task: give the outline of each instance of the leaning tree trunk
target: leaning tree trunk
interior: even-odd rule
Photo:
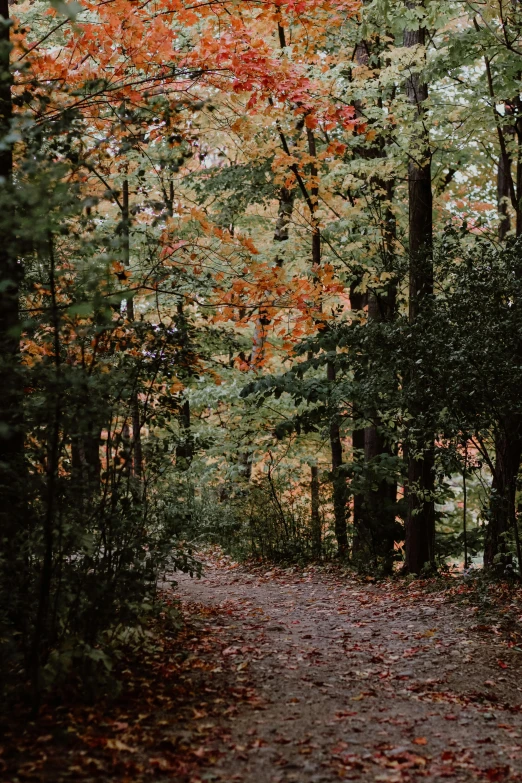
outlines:
[[[415,65],[414,70],[406,83],[406,92],[408,100],[415,108],[420,128],[415,137],[416,147],[413,151],[408,168],[409,204],[409,318],[412,324],[429,310],[433,294],[433,240],[432,215],[431,156],[429,141],[424,122],[426,112],[424,106],[428,96],[428,85]],[[405,524],[405,569],[412,573],[419,573],[426,564],[434,562],[435,523],[433,494],[434,488],[434,449],[433,438],[421,436],[420,440],[409,444],[407,496],[408,506]],[[425,46],[426,30],[422,28],[404,33],[404,46],[411,48]],[[414,383],[414,378],[410,376],[409,383]]]

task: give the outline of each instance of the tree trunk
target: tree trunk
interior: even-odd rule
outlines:
[[[396,506],[397,482],[376,478],[372,475],[381,457],[394,455],[393,449],[381,434],[379,421],[376,423],[366,428],[364,435],[365,463],[370,485],[365,500],[364,518],[371,535],[372,543],[372,553],[375,560],[381,559],[382,564],[386,571],[392,571],[396,522]],[[369,295],[368,312],[368,320],[381,320],[394,318],[395,308],[395,297],[388,292],[386,300],[381,301],[374,294]]]
[[[409,203],[409,317],[411,324],[430,307],[433,294],[433,245],[432,220],[431,154],[428,137],[423,124],[416,137],[417,145],[408,165]],[[408,507],[405,525],[405,569],[412,573],[419,573],[426,563],[434,563],[435,524],[433,495],[434,487],[434,441],[424,440],[409,445],[408,484]],[[406,82],[406,92],[408,100],[415,108],[418,119],[422,122],[425,114],[424,104],[428,96],[428,87],[421,74],[415,71]],[[425,46],[426,29],[420,29],[404,32],[404,47]]]
[[[501,155],[498,162],[497,177],[497,199],[499,216],[500,220],[499,225],[499,241],[504,241],[511,228],[511,222],[508,209],[508,205],[510,193],[510,187],[509,182],[511,178],[511,161],[508,157],[506,161]]]
[[[310,489],[311,493],[311,525],[312,549],[313,557],[317,559],[321,558],[322,542],[322,537],[320,513],[320,497],[319,472],[317,466],[311,466],[311,473]]]
[[[361,492],[357,492],[353,494],[353,534],[352,553],[353,557],[359,560],[364,560],[370,547],[370,543],[365,516],[365,495]],[[363,462],[365,453],[365,429],[355,429],[352,433],[352,447],[354,454],[353,461]]]
[[[345,476],[342,470],[343,460],[343,454],[340,430],[340,417],[338,412],[334,412],[330,421],[329,434],[332,464],[332,478],[334,513],[335,523],[334,528],[340,557],[346,557],[348,553],[348,543],[346,517],[346,508],[348,496]],[[313,131],[307,127],[308,152],[311,158],[310,168],[311,182],[310,189],[307,200],[310,211],[310,221],[312,229],[312,264],[315,269],[321,265],[321,235],[319,221],[316,213],[319,201],[317,154],[315,139]],[[327,368],[327,379],[331,382],[335,381],[336,373],[334,364],[328,361]]]
[[[176,465],[184,470],[188,469],[192,461],[193,455],[193,443],[191,429],[191,412],[189,399],[185,398],[181,406],[179,416],[179,420],[182,432],[182,439],[178,444],[176,450]],[[181,338],[181,354],[187,355],[190,351],[188,324],[184,311],[182,302],[177,305],[178,318],[177,325],[180,332]],[[190,378],[192,373],[190,368],[187,364],[187,373]]]
[[[392,570],[395,536],[395,528],[397,485],[396,481],[373,480],[372,472],[381,456],[394,456],[393,448],[380,433],[380,422],[378,414],[374,409],[371,416],[375,423],[366,428],[364,435],[365,465],[370,485],[365,500],[364,520],[369,529],[372,542],[372,553],[375,560],[380,559],[386,571]],[[368,296],[368,322],[394,321],[396,312],[396,282],[391,281],[383,294],[371,291]],[[385,215],[385,223],[383,241],[383,264],[385,271],[391,269],[391,261],[394,256],[394,245],[396,233],[396,224],[390,205],[393,195],[393,182],[386,183],[378,181],[379,192],[384,191],[387,203],[384,207]]]
[[[353,434],[353,447],[358,451],[365,483],[365,492],[354,494],[354,530],[353,553],[358,559],[365,562],[371,559],[376,563],[378,556],[384,557],[389,565],[392,561],[395,512],[396,487],[382,480],[376,484],[372,477],[372,461],[374,466],[382,453],[390,454],[390,448],[378,431],[379,424],[377,412],[372,410],[369,417],[377,423],[366,427],[363,431],[355,430]],[[391,272],[395,253],[396,221],[390,206],[393,197],[394,181],[385,181],[371,173],[368,180],[375,190],[374,201],[383,219],[381,255],[382,266],[385,271]],[[366,303],[368,322],[390,320],[395,317],[396,295],[396,283],[390,280],[384,292],[378,291],[369,292],[364,298],[351,292],[350,298],[352,305],[360,310]],[[357,147],[356,155],[364,160],[377,160],[385,158],[387,153],[382,137],[377,136],[373,143]],[[358,66],[369,66],[371,43],[364,40],[358,43],[355,50],[354,59]],[[364,118],[366,108],[355,101],[356,116]]]
[[[0,145],[0,178],[2,194],[1,219],[0,264],[0,369],[2,380],[0,431],[0,492],[2,499],[0,510],[0,529],[6,554],[14,543],[15,525],[20,525],[24,504],[24,480],[23,391],[19,368],[20,352],[19,336],[20,330],[19,305],[19,290],[22,269],[17,257],[11,232],[12,218],[11,194],[13,161],[11,144]],[[7,0],[0,0],[0,142],[10,133],[12,113],[11,89],[12,79],[9,68],[11,46],[9,32],[9,10]]]
[[[509,532],[512,522],[516,520],[515,507],[516,485],[522,454],[522,435],[519,421],[509,421],[507,430],[497,435],[495,442],[495,465],[491,493],[489,523],[487,527],[484,554],[484,567],[493,567],[500,556],[501,564],[505,565],[503,554],[506,548],[505,536]]]
[[[101,463],[100,454],[101,427],[92,423],[86,422],[86,431],[73,436],[71,447],[73,483],[78,486],[81,496],[87,504],[92,502],[92,493],[97,493],[100,489]],[[87,411],[87,401],[85,401],[85,408]]]
[[[505,561],[505,536],[513,525],[517,525],[516,504],[516,485],[522,454],[522,421],[520,416],[512,414],[507,420],[503,421],[495,437],[495,461],[489,509],[489,519],[486,531],[484,554],[484,566],[491,569],[499,559]],[[499,138],[501,146],[497,172],[497,196],[499,216],[499,239],[504,242],[511,227],[511,222],[508,209],[508,202],[515,211],[515,233],[517,237],[522,236],[522,210],[520,209],[519,198],[522,191],[522,163],[520,159],[520,151],[522,147],[522,108],[520,98],[506,103],[506,114],[514,118],[514,125],[503,128],[498,127]],[[518,152],[516,166],[516,181],[513,181],[512,160],[507,153],[506,134],[516,137]],[[522,356],[522,347],[519,343],[515,348],[517,360]],[[522,569],[521,562],[518,569]]]
[[[176,466],[186,470],[190,466],[193,456],[193,446],[191,432],[191,420],[190,401],[185,399],[181,407],[179,418],[183,434],[183,438],[176,448]]]
[[[346,557],[348,553],[348,543],[346,517],[346,510],[348,495],[345,475],[342,469],[343,465],[343,454],[339,418],[338,414],[333,414],[330,423],[329,431],[332,465],[332,479],[334,514],[334,529],[338,547],[338,553],[340,557]],[[334,366],[330,361],[327,366],[327,377],[330,382],[334,382],[336,378],[336,372]]]
[[[279,244],[287,241],[289,237],[289,226],[294,204],[294,192],[282,186],[279,196],[278,215],[274,232],[274,242],[278,244],[278,248],[282,246]],[[252,368],[259,367],[264,358],[266,337],[267,329],[270,324],[271,320],[264,309],[260,306],[259,315],[254,328],[254,336],[251,356],[249,363]],[[282,268],[284,264],[284,258],[282,253],[278,250],[275,261],[278,268]]]
[[[293,210],[294,200],[294,191],[283,187],[280,189],[278,212],[278,216],[274,233],[274,242],[282,243],[287,241],[289,237],[290,222]],[[276,257],[276,265],[280,268],[284,265],[284,257],[278,253]]]
[[[132,470],[135,478],[141,481],[143,474],[143,454],[141,438],[141,422],[138,390],[134,389],[131,396],[132,440]],[[122,202],[123,250],[123,262],[126,267],[130,267],[130,219],[129,196],[129,184],[127,179],[124,179],[123,184]],[[129,298],[127,305],[127,311],[128,319],[132,324],[135,319],[134,303],[133,298]]]
[[[353,532],[352,555],[356,557],[363,557],[368,548],[369,541],[364,517],[365,499],[364,493],[360,492],[354,492],[353,497]],[[363,427],[362,429],[354,429],[352,432],[352,447],[353,455],[352,460],[357,463],[364,463],[365,441],[365,431]],[[367,303],[367,295],[360,293],[355,290],[359,284],[359,280],[351,285],[350,292],[350,304],[351,310],[358,311],[363,310]]]

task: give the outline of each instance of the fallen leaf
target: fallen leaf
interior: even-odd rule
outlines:
[[[120,740],[116,738],[117,739],[106,739],[106,748],[113,750],[129,752],[136,752],[136,748],[132,748],[130,747]]]

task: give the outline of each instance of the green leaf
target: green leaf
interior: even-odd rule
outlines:
[[[78,15],[84,10],[83,6],[74,0],[70,0],[70,2],[64,2],[64,0],[50,0],[52,6],[58,13],[62,14],[72,21],[75,21]]]

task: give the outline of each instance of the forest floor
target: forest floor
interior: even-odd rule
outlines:
[[[43,705],[37,720],[10,718],[0,742],[0,779],[9,783],[79,781],[215,783],[323,783],[340,780],[403,782],[412,781],[522,781],[522,590],[504,586],[478,589],[461,581],[367,581],[345,574],[338,568],[288,569],[240,566],[217,554],[207,558],[202,579],[176,574],[177,584],[165,585],[165,599],[175,607],[181,601],[184,625],[171,625],[168,617],[150,632],[150,641],[133,655],[123,658],[115,675],[123,684],[120,695],[79,704],[60,698]]]

